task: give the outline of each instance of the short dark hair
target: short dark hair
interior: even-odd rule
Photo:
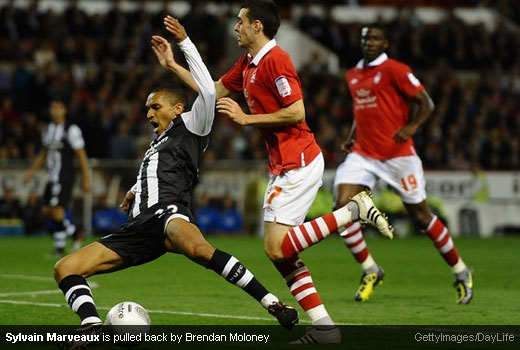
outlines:
[[[263,27],[263,32],[269,39],[273,39],[277,32],[279,28],[281,21],[280,16],[277,5],[271,0],[248,0],[242,4],[241,8],[248,9],[247,16],[251,22],[258,20],[262,23]]]
[[[383,34],[383,38],[386,40],[388,40],[388,32],[386,26],[380,23],[376,22],[377,23],[371,23],[367,25],[362,26],[362,31],[364,28],[371,29],[375,29],[380,30]]]
[[[181,87],[176,85],[170,84],[163,84],[153,89],[150,93],[164,92],[172,104],[181,103],[185,106],[187,106],[188,102],[185,90]]]

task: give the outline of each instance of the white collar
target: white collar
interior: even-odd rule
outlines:
[[[368,63],[368,66],[373,67],[371,66],[376,66],[380,65],[385,62],[388,58],[387,54],[383,52],[381,55],[380,55],[375,59]],[[362,59],[357,63],[356,68],[361,69],[365,68],[364,67],[363,62],[364,64],[364,59]]]
[[[276,42],[275,39],[272,39],[264,45],[257,54],[251,62],[253,64],[257,67],[260,61],[270,50],[276,46]],[[249,57],[252,57],[250,56],[252,55],[248,54]]]

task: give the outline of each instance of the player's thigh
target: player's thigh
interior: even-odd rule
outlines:
[[[98,242],[94,242],[66,256],[57,262],[55,268],[55,278],[58,283],[65,277],[73,274],[88,277],[97,274],[113,271],[123,267],[124,262],[120,255]]]
[[[197,226],[190,222],[178,217],[167,220],[165,232],[166,234],[165,245],[167,250],[171,252],[183,254],[192,260],[202,265],[206,265],[213,255],[215,248],[210,244],[206,240]]]
[[[424,173],[421,160],[418,156],[412,155],[414,156],[409,156],[393,158],[381,163],[380,176],[383,180],[392,186],[400,195],[403,202],[409,204],[418,204],[422,202],[426,199],[425,182]]]
[[[375,185],[377,181],[375,164],[376,160],[365,157],[357,153],[349,153],[346,158],[338,167],[335,174],[334,185],[333,184],[335,202],[336,208],[344,205],[348,202],[350,197],[366,189],[372,189]]]
[[[294,226],[302,224],[315,198],[318,191],[322,184],[322,178],[324,170],[324,163],[323,156],[320,154],[307,166],[291,170],[283,174],[275,176],[272,174],[264,198],[263,206],[265,222]]]

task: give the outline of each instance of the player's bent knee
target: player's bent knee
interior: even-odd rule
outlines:
[[[86,277],[84,271],[81,271],[81,265],[74,257],[66,256],[58,261],[55,265],[54,270],[54,274],[56,282],[58,283],[66,277],[73,274],[78,275],[82,275],[80,276]]]
[[[285,260],[281,247],[268,246],[264,246],[264,251],[268,258],[273,262],[280,262]]]

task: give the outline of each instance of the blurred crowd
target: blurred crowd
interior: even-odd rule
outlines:
[[[76,1],[71,0],[65,12],[41,11],[36,0],[27,9],[16,8],[11,1],[0,9],[0,153],[0,159],[30,159],[39,151],[41,128],[48,122],[47,103],[52,96],[65,97],[69,104],[69,120],[78,124],[84,132],[88,157],[126,159],[140,158],[153,136],[152,129],[145,119],[144,103],[149,90],[169,78],[158,65],[149,44],[152,33],[164,34],[162,23],[168,2],[164,1],[164,9],[153,14],[142,9],[143,0],[135,11],[122,12],[116,0],[109,12],[89,15],[79,8]],[[410,65],[427,88],[436,105],[434,113],[415,138],[418,152],[426,169],[520,169],[520,35],[501,22],[493,32],[480,24],[468,26],[448,10],[444,21],[430,26],[421,23],[412,10],[403,9],[388,26],[390,39],[389,55]],[[352,119],[351,103],[343,76],[329,73],[317,52],[315,57],[300,70],[306,105],[306,118],[326,156],[327,167],[333,168],[344,158],[339,146],[348,134]],[[198,47],[214,78],[220,77],[232,64],[237,57],[229,57],[227,43],[228,23],[236,17],[236,13],[210,14],[202,1],[195,3],[181,21]],[[336,21],[329,10],[324,18],[315,16],[305,8],[300,17],[288,18],[302,30],[339,54],[343,73],[360,59],[359,41],[360,23],[343,24]],[[253,128],[238,127],[224,117],[217,117],[206,156],[206,163],[218,160],[260,160],[266,158],[265,146],[258,132]],[[500,9],[510,15],[513,22],[518,20],[516,5]]]

